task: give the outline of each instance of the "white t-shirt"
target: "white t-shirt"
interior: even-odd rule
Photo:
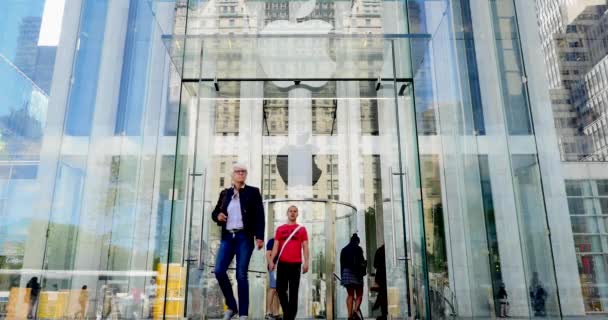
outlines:
[[[240,229],[244,228],[239,197],[237,192],[232,197],[232,198],[227,208],[228,214],[226,228],[227,230]]]

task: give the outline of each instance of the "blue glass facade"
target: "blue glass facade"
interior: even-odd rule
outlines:
[[[7,0],[0,2],[0,314],[9,318],[110,317],[133,318],[220,317],[224,304],[212,274],[220,233],[208,216],[220,189],[230,186],[230,167],[237,160],[250,168],[249,184],[262,187],[269,237],[281,222],[286,204],[297,203],[314,241],[311,274],[301,280],[300,316],[332,319],[345,317],[345,294],[331,273],[340,268],[336,256],[351,232],[359,233],[369,264],[362,310],[367,318],[381,316],[375,309],[373,254],[380,245],[386,246],[388,312],[393,318],[605,316],[608,311],[608,227],[606,93],[608,3],[603,0],[558,1],[536,0],[285,1],[195,0]],[[251,318],[263,318],[267,292],[263,254],[255,252],[250,269],[252,300]],[[35,276],[42,289],[36,298],[27,285]],[[503,285],[509,298],[498,294]]]

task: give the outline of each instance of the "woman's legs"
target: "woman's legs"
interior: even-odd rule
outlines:
[[[266,314],[272,314],[272,307],[274,298],[274,289],[270,288],[268,288],[267,291],[266,310]]]
[[[353,305],[354,299],[355,289],[351,287],[347,287],[347,297],[346,301],[348,316],[349,319],[352,318],[353,312]]]
[[[360,286],[355,289],[356,299],[356,301],[354,309],[354,312],[358,312],[362,303],[363,293],[363,286]]]
[[[272,289],[272,295],[271,293],[272,298],[272,302],[270,308],[271,315],[278,317],[279,315],[279,300],[277,294],[276,289]]]

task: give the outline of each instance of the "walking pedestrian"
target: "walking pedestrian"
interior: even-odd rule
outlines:
[[[363,279],[366,274],[366,260],[365,260],[362,248],[359,246],[360,240],[356,233],[352,235],[352,236],[349,242],[342,250],[340,256],[341,278],[341,283],[347,290],[347,294],[348,294],[346,302],[348,315],[348,319],[361,319],[360,307],[362,302],[363,294]]]
[[[288,220],[287,223],[277,228],[275,235],[275,240],[271,256],[269,270],[277,270],[277,292],[281,306],[283,310],[283,318],[286,320],[293,320],[297,316],[299,283],[301,273],[307,273],[309,268],[309,254],[308,235],[305,227],[301,225],[297,224],[298,210],[297,206],[289,206],[287,213]],[[275,265],[275,257],[278,261]]]
[[[259,189],[245,184],[248,172],[246,166],[239,164],[234,164],[232,170],[232,187],[225,189],[221,192],[217,203],[212,213],[212,218],[222,229],[220,247],[216,258],[215,275],[226,301],[227,309],[224,314],[223,320],[228,320],[238,314],[240,320],[244,320],[248,318],[249,300],[248,269],[254,246],[260,250],[263,246],[265,220],[262,199]],[[238,307],[227,272],[228,268],[236,255],[236,276],[238,291]]]

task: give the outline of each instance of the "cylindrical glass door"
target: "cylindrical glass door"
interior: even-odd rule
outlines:
[[[302,275],[300,284],[298,310],[298,318],[334,319],[347,317],[344,304],[346,298],[345,291],[340,286],[339,278],[340,274],[339,258],[341,249],[347,244],[352,234],[357,231],[356,221],[357,209],[350,204],[332,200],[322,199],[278,199],[266,201],[268,218],[268,238],[273,237],[277,227],[285,223],[287,210],[290,206],[295,205],[299,210],[298,223],[304,226],[307,230],[309,238],[310,256],[310,268],[308,273]]]

